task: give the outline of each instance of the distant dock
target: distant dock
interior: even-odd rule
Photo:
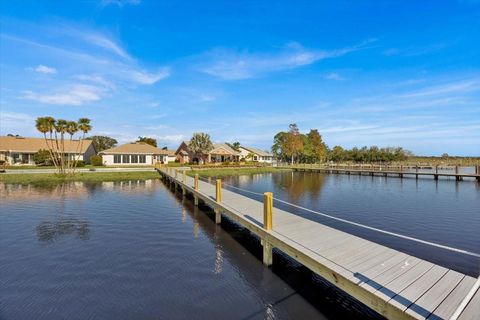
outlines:
[[[264,193],[264,201],[260,202],[224,188],[221,180],[216,180],[215,185],[187,175],[185,170],[162,167],[157,169],[165,184],[176,191],[180,189],[184,196],[191,195],[196,206],[201,201],[215,210],[215,223],[220,224],[223,216],[228,217],[260,238],[263,249],[263,263],[268,266],[273,263],[272,249],[276,248],[308,268],[351,296],[388,319],[478,319],[480,312],[480,278],[475,278],[390,248],[335,229],[275,207],[272,193],[268,192]],[[478,258],[478,254],[465,252]]]
[[[338,174],[357,175],[384,176],[389,176],[402,178],[405,177],[414,177],[417,179],[422,176],[431,177],[435,180],[437,180],[441,177],[446,177],[455,178],[456,181],[461,181],[465,178],[472,178],[479,182],[480,182],[480,166],[475,166],[475,173],[460,173],[460,166],[449,167],[449,170],[454,172],[441,172],[438,166],[431,167],[431,171],[422,171],[422,167],[418,166],[360,166],[337,165],[329,166],[318,166],[306,164],[301,164],[299,165],[293,165],[278,167],[281,168],[289,168],[295,171],[318,172]]]

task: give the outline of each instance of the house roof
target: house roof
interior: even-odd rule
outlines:
[[[240,153],[236,151],[226,144],[224,143],[215,143],[213,144],[214,150],[213,148],[211,152],[210,150],[210,154],[216,150],[221,148],[225,150],[229,153],[233,155],[239,155]]]
[[[174,153],[176,154],[174,155],[181,153],[182,150],[181,149],[184,144],[188,150],[188,142],[186,141],[182,141],[178,148],[177,149]],[[184,153],[181,154],[185,155],[185,151]],[[188,151],[187,154],[188,156]]]
[[[262,150],[257,148],[251,147],[242,146],[240,147],[252,153],[256,154],[260,156],[266,156],[273,157],[273,154],[269,152],[265,151]]]
[[[46,140],[43,138],[17,137],[4,136],[0,136],[0,151],[18,152],[31,153],[35,153],[42,149],[48,149],[53,143],[55,146],[55,140],[48,139],[48,146]],[[74,140],[70,141],[67,137],[65,140],[65,152],[70,153],[85,153],[88,148],[92,145],[92,140],[83,140],[82,144],[80,140]]]
[[[169,150],[163,150],[143,142],[134,142],[125,144],[105,150],[100,153],[105,154],[145,154],[166,155],[173,156],[175,151]]]

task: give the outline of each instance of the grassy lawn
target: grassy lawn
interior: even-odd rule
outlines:
[[[227,176],[244,175],[248,175],[266,173],[278,172],[282,170],[290,170],[288,169],[279,169],[272,167],[260,167],[256,168],[223,168],[213,169],[195,170],[187,171],[188,175],[192,176],[198,173],[201,177],[222,177]]]
[[[77,169],[81,169],[100,168],[152,168],[155,166],[151,165],[133,165],[111,166],[98,166],[86,165],[82,167],[77,167]],[[55,169],[55,166],[46,166],[24,165],[19,165],[17,166],[6,166],[7,171],[8,170],[13,170],[42,169]]]
[[[159,178],[159,173],[151,171],[153,172],[106,172],[84,173],[78,173],[73,176],[69,175],[49,174],[0,174],[0,182],[20,184],[53,184],[71,181],[99,182],[106,181],[136,180],[143,180]]]

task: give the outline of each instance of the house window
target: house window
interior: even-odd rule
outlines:
[[[139,163],[146,163],[146,155],[139,155]]]
[[[130,163],[130,155],[122,155],[122,163]]]
[[[116,163],[121,163],[121,155],[114,155],[114,157],[113,162]]]
[[[136,155],[131,155],[131,163],[138,163],[138,157],[140,156]]]
[[[253,158],[254,161],[257,161],[258,159],[257,155],[256,157],[255,155]]]

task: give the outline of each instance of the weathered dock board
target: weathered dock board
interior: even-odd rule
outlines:
[[[370,175],[393,176],[402,178],[406,176],[413,176],[418,179],[420,176],[432,177],[437,180],[441,177],[447,177],[454,178],[458,181],[461,181],[465,178],[470,178],[475,179],[480,182],[480,171],[479,167],[475,167],[475,173],[458,173],[458,166],[453,173],[443,172],[439,172],[437,167],[435,171],[427,172],[418,171],[418,168],[413,170],[405,168],[398,167],[394,170],[388,167],[383,168],[379,167],[371,168],[362,168],[354,167],[350,168],[346,167],[320,167],[303,165],[299,166],[295,166],[277,167],[280,168],[289,168],[295,171],[315,172],[332,173],[340,174],[341,173],[349,175],[351,174],[364,175]]]
[[[272,264],[272,249],[275,248],[285,253],[342,290],[385,317],[391,319],[450,319],[456,313],[460,314],[459,319],[480,319],[480,293],[477,288],[479,280],[421,259],[329,227],[283,210],[267,205],[273,201],[271,193],[266,193],[264,203],[252,199],[226,189],[222,189],[220,180],[214,185],[169,168],[157,169],[167,184],[177,189],[181,189],[184,195],[188,193],[193,194],[195,205],[201,200],[216,211],[216,222],[220,224],[222,215],[226,216],[249,230],[260,238],[263,246],[263,262],[267,265]]]

